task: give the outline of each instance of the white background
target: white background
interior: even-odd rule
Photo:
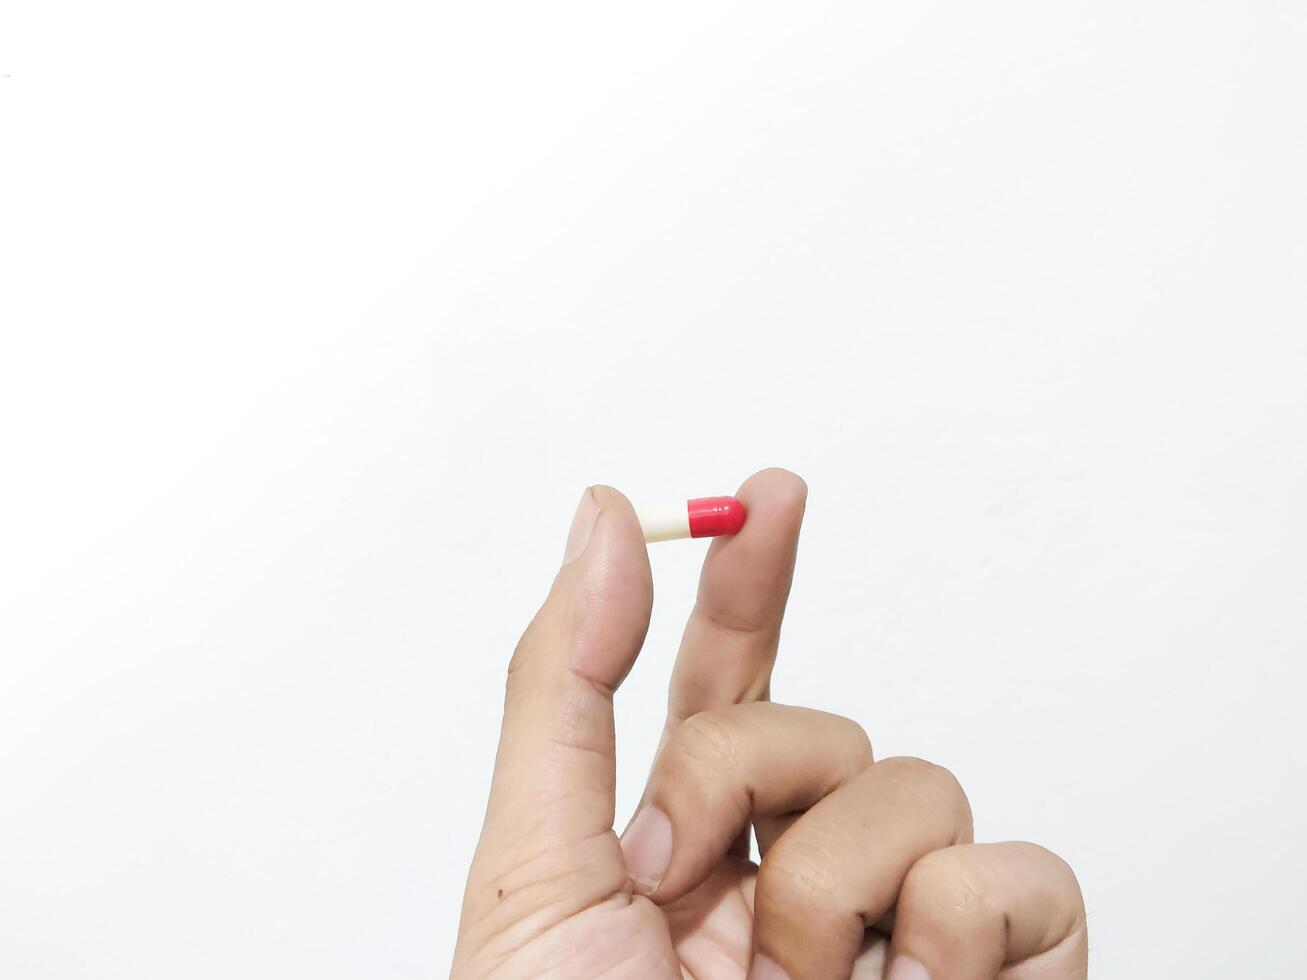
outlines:
[[[860,719],[883,754],[919,754],[952,768],[972,796],[979,838],[1040,840],[1070,860],[1085,887],[1096,977],[1301,977],[1306,973],[1302,659],[1307,652],[1307,8],[1298,0],[818,3],[85,2],[4,0],[0,25],[0,976],[8,978],[420,978],[448,971],[464,876],[484,804],[507,656],[551,578],[580,489],[605,481],[646,502],[729,491],[754,468],[784,464],[808,479],[811,505],[774,694]],[[702,545],[683,542],[656,548],[657,609],[645,655],[618,696],[622,823],[638,795]]]

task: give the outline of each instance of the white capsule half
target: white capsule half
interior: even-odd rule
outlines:
[[[650,543],[691,537],[691,531],[688,508],[685,500],[674,504],[659,505],[636,508],[636,515],[644,535],[645,541]]]

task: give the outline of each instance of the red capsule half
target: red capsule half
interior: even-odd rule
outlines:
[[[692,538],[708,537],[737,534],[747,519],[747,510],[739,500],[729,496],[690,499],[687,503],[690,534]]]

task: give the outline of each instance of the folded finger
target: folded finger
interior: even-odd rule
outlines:
[[[676,900],[703,882],[752,819],[806,809],[871,765],[871,747],[863,730],[850,720],[822,712],[770,703],[751,703],[700,713],[687,720],[671,735],[655,765],[644,805],[622,838],[622,849],[635,887],[662,903]]]
[[[824,798],[801,817],[777,840],[762,862],[755,889],[753,978],[811,980],[849,976],[863,947],[865,930],[889,912],[910,869],[926,854],[972,839],[971,811],[959,784],[948,771],[917,759],[895,758],[877,763]]]
[[[1067,864],[1050,851],[1030,843],[958,845],[931,853],[917,862],[906,877],[898,899],[894,926],[891,980],[1083,980],[1087,975],[1087,940],[1084,905],[1077,879]]]

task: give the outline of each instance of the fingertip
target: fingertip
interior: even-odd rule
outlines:
[[[748,511],[750,518],[741,531],[747,535],[752,527],[754,535],[764,534],[768,536],[778,533],[784,536],[796,535],[805,514],[808,489],[806,482],[795,473],[781,468],[768,468],[753,474],[741,485],[735,496]]]
[[[601,510],[614,516],[620,523],[631,526],[639,538],[643,542],[634,508],[629,499],[620,491],[610,486],[597,484],[588,488],[589,492],[594,498]]]
[[[766,500],[781,508],[803,510],[808,493],[808,487],[805,481],[795,473],[784,468],[770,467],[756,472],[743,482],[736,496],[748,505],[757,500]]]
[[[652,604],[652,575],[646,542],[633,506],[624,493],[605,485],[594,485],[588,489],[600,509],[598,524],[603,528],[602,545],[605,550],[605,568],[625,580],[629,586],[647,594],[645,604]]]

